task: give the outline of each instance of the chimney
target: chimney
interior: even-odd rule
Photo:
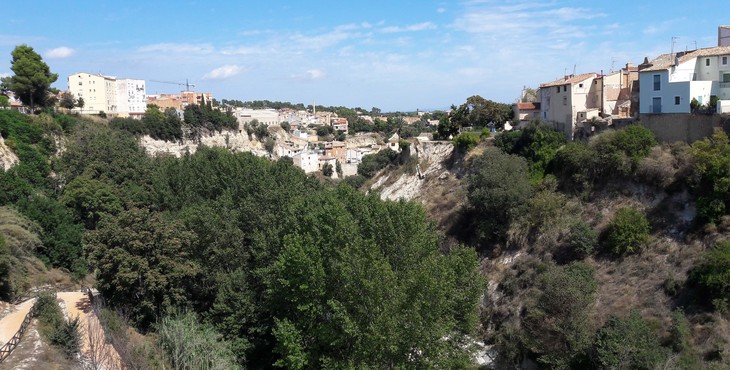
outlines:
[[[719,26],[718,29],[718,46],[730,46],[730,26]]]

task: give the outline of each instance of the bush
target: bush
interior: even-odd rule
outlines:
[[[650,226],[645,216],[640,212],[631,208],[623,208],[618,210],[614,218],[609,225],[607,232],[607,243],[611,252],[617,255],[623,255],[636,252],[647,242],[650,230]]]
[[[473,132],[463,132],[455,137],[453,141],[454,146],[457,151],[461,153],[465,153],[469,151],[475,147],[481,140],[480,134]]]
[[[466,177],[467,197],[472,208],[476,211],[478,232],[481,239],[494,241],[503,239],[508,225],[527,211],[532,189],[529,182],[527,163],[523,158],[507,154],[496,148],[490,147],[481,155],[473,160],[470,170],[470,174]]]
[[[356,189],[358,189],[364,184],[367,179],[364,176],[360,175],[352,175],[354,176],[349,176],[345,177],[343,182],[351,186]]]
[[[654,368],[668,357],[668,351],[662,347],[659,341],[659,334],[646,320],[642,319],[636,311],[626,317],[611,317],[603,327],[598,331],[594,343],[594,355],[596,363],[603,369],[643,369],[650,370]]]
[[[718,244],[710,250],[706,252],[701,262],[689,272],[688,283],[699,290],[697,296],[703,300],[702,304],[712,302],[717,308],[726,306],[730,301],[730,242],[723,242]]]
[[[175,369],[235,369],[239,368],[235,361],[235,357],[232,352],[230,343],[222,339],[220,334],[216,332],[214,328],[201,323],[197,316],[193,313],[186,313],[173,316],[168,316],[163,318],[158,331],[160,345],[167,355],[170,362]]]
[[[537,277],[537,288],[540,293],[536,302],[532,306],[528,306],[524,324],[526,345],[530,351],[537,354],[539,362],[550,368],[566,368],[569,364],[581,361],[581,358],[590,346],[594,331],[590,322],[591,312],[594,302],[594,295],[598,287],[593,268],[586,264],[578,262],[562,267],[552,267]]]
[[[51,344],[61,350],[65,357],[72,360],[79,353],[81,341],[80,334],[80,322],[78,317],[65,320],[62,312],[57,302],[55,293],[49,292],[41,292],[37,298],[38,316],[40,332]]]
[[[376,173],[390,164],[395,162],[398,157],[398,153],[388,148],[380,151],[378,153],[367,155],[362,158],[362,162],[358,166],[358,174],[363,176],[366,178],[372,178]]]
[[[567,236],[567,255],[569,259],[581,260],[593,254],[598,244],[598,236],[594,229],[584,222],[577,222],[570,227],[569,233]]]

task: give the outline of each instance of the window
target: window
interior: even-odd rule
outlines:
[[[679,96],[675,96],[674,100],[674,104],[676,105],[680,105],[680,100],[681,100]]]
[[[661,88],[661,76],[657,74],[653,75],[653,90],[655,91],[659,91]]]
[[[584,84],[583,86],[583,83],[580,83],[579,86],[581,88],[583,88]]]
[[[566,86],[563,86],[563,91],[566,92],[567,90],[568,85],[564,85]]]
[[[728,63],[728,58],[727,56],[723,56],[722,59],[722,65],[727,65]]]
[[[710,66],[710,59],[708,58],[706,58],[706,66]]]
[[[723,76],[723,83],[730,83],[730,73],[724,73]]]
[[[567,104],[567,98],[565,95],[563,98],[563,105],[566,106]]]
[[[560,90],[560,86],[557,86],[557,91],[559,94]]]

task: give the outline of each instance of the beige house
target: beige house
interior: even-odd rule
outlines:
[[[568,139],[572,139],[576,131],[581,128],[577,125],[599,115],[596,111],[601,107],[601,87],[598,80],[599,74],[595,73],[587,73],[579,75],[569,75],[552,82],[540,84],[540,101],[541,119],[553,123],[556,129],[564,133]]]
[[[521,128],[525,126],[534,120],[540,120],[541,116],[540,115],[541,111],[539,102],[519,102],[512,105],[514,116],[514,124],[517,128]]]
[[[74,111],[84,114],[96,114],[100,112],[112,113],[117,111],[116,100],[116,91],[117,93],[115,78],[113,77],[87,73],[77,73],[69,76],[67,80],[68,86],[68,91],[73,95],[75,99],[83,99],[84,104],[82,108],[74,108]]]
[[[628,64],[620,70],[597,78],[598,84],[601,88],[600,94],[602,97],[601,111],[606,115],[618,118],[627,118],[634,117],[638,111],[638,103],[639,99],[638,92],[638,86],[639,72],[638,67]]]

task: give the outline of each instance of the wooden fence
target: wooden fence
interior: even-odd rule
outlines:
[[[12,352],[17,346],[19,344],[22,337],[33,318],[37,315],[38,311],[38,300],[33,305],[28,313],[25,317],[19,329],[8,342],[3,345],[0,349],[0,363],[2,363]]]

